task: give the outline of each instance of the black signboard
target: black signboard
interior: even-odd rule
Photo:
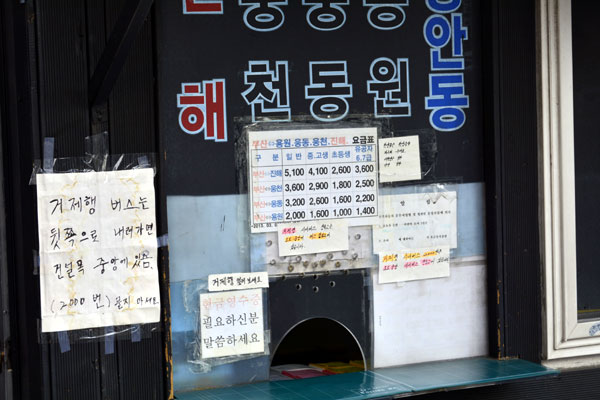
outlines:
[[[209,195],[238,193],[235,146],[243,122],[307,121],[320,127],[347,121],[385,122],[389,135],[402,136],[413,130],[434,129],[437,152],[435,171],[426,178],[470,182],[482,181],[482,158],[481,79],[479,2],[471,0],[293,0],[266,1],[236,0],[185,0],[177,1],[158,1],[160,126],[167,157],[167,195]]]

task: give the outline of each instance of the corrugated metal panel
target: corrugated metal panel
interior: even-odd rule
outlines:
[[[153,40],[151,19],[147,19],[141,31],[136,39],[117,80],[109,100],[110,112],[111,152],[118,153],[155,152],[157,143],[155,123],[156,119],[153,99],[155,95],[154,80]],[[119,15],[124,0],[107,0],[107,31],[111,31],[114,24]]]
[[[36,5],[36,23],[38,42],[40,89],[40,104],[42,133],[40,141],[47,136],[55,137],[55,155],[62,157],[79,157],[84,155],[84,137],[92,133],[88,105],[88,82],[96,67],[115,22],[121,11],[124,0],[59,0],[50,2],[38,1]],[[70,351],[61,354],[59,344],[47,344],[47,361],[44,368],[50,378],[46,389],[53,399],[164,399],[164,349],[161,331],[157,332],[137,343],[124,339],[115,342],[115,353],[106,355],[104,342],[72,342]],[[110,149],[112,154],[155,152],[157,143],[154,110],[153,30],[150,17],[135,43],[110,97],[108,110]]]
[[[505,314],[506,355],[538,362],[541,355],[541,325],[542,313],[540,301],[541,279],[540,264],[538,206],[536,72],[535,0],[503,0],[498,10],[500,58],[498,58],[500,75],[500,91],[501,149],[503,160],[502,198],[504,209],[503,249],[504,255]]]
[[[98,343],[70,343],[71,350],[66,352],[62,353],[58,344],[51,344],[50,361],[52,384],[52,398],[61,400],[78,399],[94,400],[101,399],[100,392],[100,367],[98,349]]]
[[[164,347],[161,332],[154,332],[151,338],[145,339],[140,342],[134,343],[127,341],[119,343],[119,366],[121,382],[120,391],[122,400],[129,399],[133,399],[156,400],[165,398],[163,386],[163,361]]]
[[[78,0],[57,0],[52,2],[44,1],[37,1],[36,6],[39,70],[39,100],[42,137],[55,137],[55,155],[61,157],[71,157],[84,155],[84,137],[89,135],[89,113],[87,105],[88,69],[87,65],[86,20],[85,2]]]

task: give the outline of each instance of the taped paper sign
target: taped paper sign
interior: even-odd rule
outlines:
[[[278,245],[280,257],[286,256],[338,251],[348,250],[349,246],[348,239],[348,220],[338,220],[313,221],[289,224],[278,224]]]
[[[405,250],[397,252],[388,252],[379,254],[379,284],[445,277],[448,277],[450,273],[449,264],[449,246],[441,246],[436,248],[409,250]]]
[[[210,274],[208,277],[208,292],[231,290],[262,288],[268,288],[269,284],[267,272],[256,272],[252,273],[242,273],[220,274]]]
[[[427,248],[442,246],[457,247],[457,198],[455,190],[447,192],[423,193],[380,196],[380,208],[379,223],[373,227],[373,241],[374,253],[392,252],[404,249]]]
[[[379,163],[380,183],[414,180],[421,180],[420,150],[419,145],[419,135],[410,136],[379,139]]]
[[[265,352],[262,289],[250,289],[237,291],[200,294],[202,354],[203,359]]]
[[[42,332],[60,331],[116,325],[158,322],[160,318],[160,301],[157,266],[157,246],[155,212],[155,199],[152,168],[122,171],[57,174],[41,174],[37,176],[37,195],[40,253],[40,283]]]
[[[251,232],[276,232],[278,223],[312,220],[349,219],[349,226],[370,225],[376,222],[378,211],[377,128],[353,128],[349,129],[325,129],[270,131],[252,131],[248,132],[249,195],[251,208]]]

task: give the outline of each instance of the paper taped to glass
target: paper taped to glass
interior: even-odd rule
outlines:
[[[42,331],[49,332],[118,325],[158,322],[160,318],[160,299],[157,264],[157,244],[155,210],[155,198],[152,168],[121,171],[51,174],[41,174],[37,176],[37,195],[40,253],[40,284]]]

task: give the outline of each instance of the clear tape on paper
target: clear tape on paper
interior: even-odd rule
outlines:
[[[44,139],[43,152],[43,169],[45,173],[51,173],[53,169],[54,149],[54,137],[47,137]]]
[[[155,176],[156,174],[156,154],[131,153],[123,154],[108,154],[108,135],[105,133],[85,137],[86,152],[83,157],[54,158],[54,142],[53,138],[46,138],[44,143],[43,160],[35,160],[29,183],[31,185],[36,185],[36,174],[53,173],[90,172],[127,170],[145,168],[153,168]]]
[[[133,338],[142,340],[151,338],[154,334],[162,331],[162,325],[159,323],[149,323],[151,324],[129,325],[104,327],[55,332],[49,333],[42,333],[40,328],[39,341],[40,344],[61,344],[61,341],[70,343],[87,342],[105,342],[108,340],[113,342],[118,341],[135,341]]]
[[[43,148],[43,159],[35,161],[29,185],[36,185],[36,174],[76,173],[86,172],[119,171],[146,168],[152,168],[156,176],[156,154],[128,154],[108,155],[109,147],[108,134],[105,132],[85,137],[85,156],[81,157],[61,158],[54,158],[54,138],[49,137],[45,138]],[[79,342],[96,342],[122,340],[128,340],[137,341],[149,338],[156,332],[162,332],[162,324],[158,322],[138,325],[121,325],[117,327],[107,326],[103,327],[54,332],[41,332],[41,324],[38,324],[38,339],[40,344],[47,344],[58,343],[63,352],[70,350],[70,343]],[[40,257],[38,250],[33,250],[33,275],[39,275]],[[157,238],[158,248],[168,245],[168,235],[165,234]],[[114,351],[114,346],[107,343],[105,349],[109,351]]]

